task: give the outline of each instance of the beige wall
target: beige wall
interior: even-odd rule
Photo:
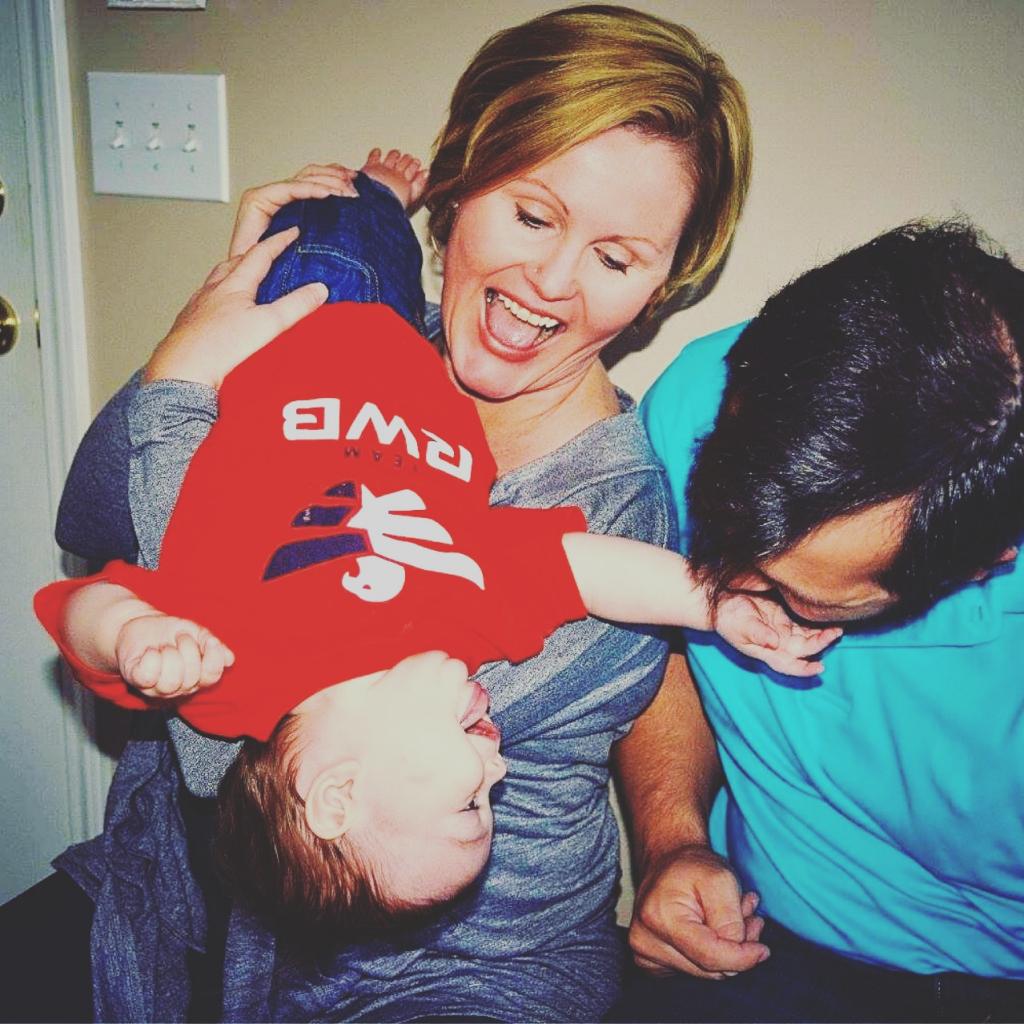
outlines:
[[[639,395],[688,339],[753,313],[769,293],[809,264],[910,217],[964,211],[1024,261],[1024,74],[1024,2],[1009,0],[636,0],[636,6],[689,24],[722,53],[747,89],[755,128],[755,173],[752,195],[729,263],[713,295],[669,320],[646,351],[628,356],[612,371],[617,381]],[[224,72],[227,82],[232,204],[243,187],[288,175],[313,158],[356,163],[375,143],[427,154],[457,75],[489,32],[554,6],[544,0],[209,0],[206,12],[107,11],[104,0],[67,0],[77,125],[92,396],[99,405],[148,354],[189,294],[224,250],[234,211],[226,204],[99,196],[91,193],[85,71]]]

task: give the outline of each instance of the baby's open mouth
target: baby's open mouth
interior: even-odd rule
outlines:
[[[484,715],[465,731],[469,734],[479,735],[500,743],[501,736],[500,731],[488,715]]]
[[[562,329],[565,325],[556,318],[526,308],[510,297],[492,288],[486,288],[485,293],[487,327],[491,334],[504,345],[512,348],[524,350],[540,345]]]
[[[469,692],[466,704],[459,721],[464,730],[469,731],[473,725],[486,715],[489,705],[489,695],[486,689],[477,682],[470,680],[468,684]]]
[[[480,735],[500,743],[500,732],[487,713],[490,702],[489,695],[486,689],[475,681],[470,681],[470,692],[466,706],[459,720],[464,731],[468,734]]]

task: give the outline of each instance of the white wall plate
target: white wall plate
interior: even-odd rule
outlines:
[[[135,9],[206,9],[206,0],[107,0],[107,8]]]
[[[229,197],[225,76],[221,75],[88,72],[88,80],[94,188],[97,193],[209,200],[227,202]]]

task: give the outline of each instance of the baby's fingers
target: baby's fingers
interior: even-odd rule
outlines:
[[[128,663],[123,670],[123,674],[125,681],[149,696],[159,682],[162,662],[160,651],[155,648],[149,648],[133,661]]]
[[[799,677],[811,677],[821,674],[824,670],[824,664],[819,661],[809,661],[790,654],[781,649],[777,651],[762,650],[756,656],[765,662],[772,670],[781,674]]]
[[[841,636],[843,630],[837,626],[818,629],[795,629],[788,633],[784,633],[778,646],[787,653],[796,657],[803,658],[812,656],[823,650]]]
[[[191,631],[179,633],[176,638],[177,651],[181,660],[181,672],[176,686],[172,686],[172,681],[168,680],[167,685],[171,688],[168,692],[180,695],[190,692],[198,686],[200,680],[202,655],[199,645]]]
[[[126,666],[124,673],[125,680],[142,692],[145,696],[156,699],[165,699],[177,695],[181,685],[184,669],[182,656],[175,646],[164,645],[158,648],[154,647],[147,649],[137,661]]]
[[[151,696],[162,698],[167,698],[175,695],[182,689],[185,669],[183,656],[175,646],[165,646],[160,650],[161,662],[161,667],[158,680]]]
[[[224,670],[234,662],[233,652],[217,638],[209,634],[202,646],[202,656],[201,669],[199,677],[199,686],[203,687],[211,685],[219,681],[223,674]]]

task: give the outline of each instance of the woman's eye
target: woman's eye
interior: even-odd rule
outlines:
[[[603,265],[609,269],[625,275],[629,268],[628,264],[615,259],[601,249],[597,250],[598,256]]]
[[[549,226],[548,222],[527,212],[525,209],[518,205],[516,207],[516,217],[519,222],[534,230]]]
[[[478,811],[480,807],[478,795],[474,795],[465,806],[464,811]]]

